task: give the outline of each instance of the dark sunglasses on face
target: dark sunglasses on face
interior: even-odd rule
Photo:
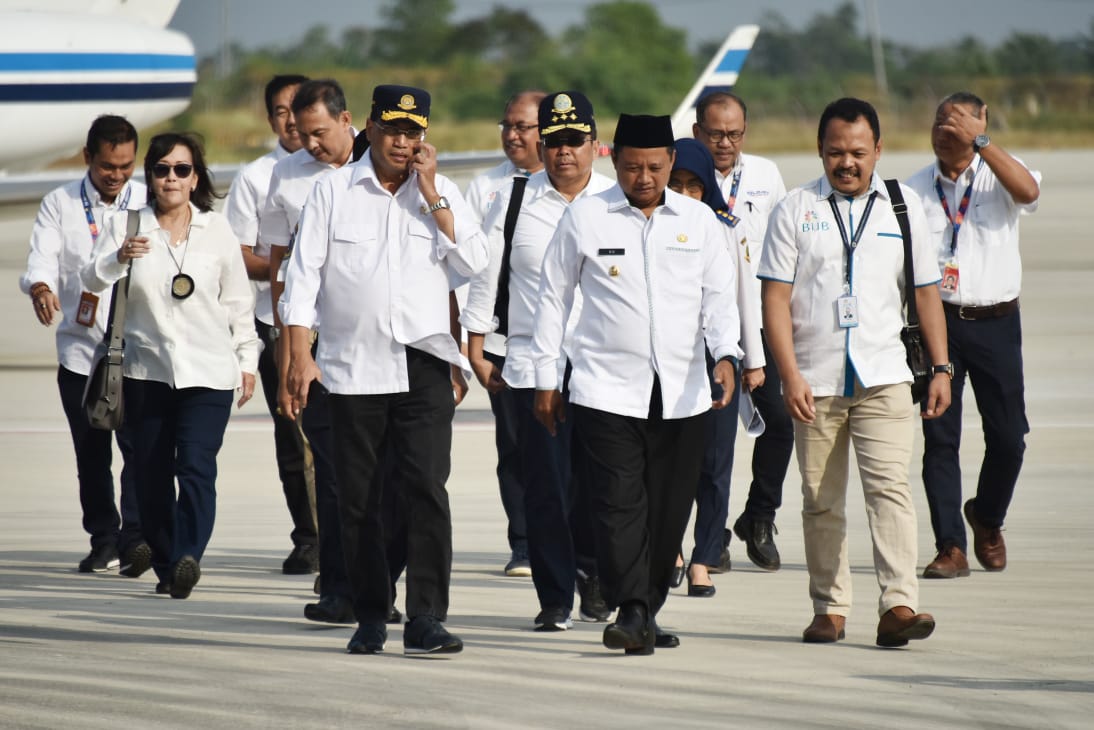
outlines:
[[[193,165],[185,163],[179,163],[174,165],[170,165],[165,163],[156,163],[152,168],[153,175],[159,179],[166,178],[171,170],[173,169],[175,176],[180,179],[184,179],[189,177],[193,171]]]
[[[556,133],[545,137],[542,141],[543,145],[548,148],[555,149],[565,146],[573,148],[579,148],[590,141],[591,137],[587,135],[578,133]]]

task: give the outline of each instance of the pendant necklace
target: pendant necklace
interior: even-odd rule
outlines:
[[[173,298],[180,300],[184,300],[193,294],[195,287],[195,283],[193,278],[183,272],[182,269],[188,249],[191,230],[191,223],[187,227],[186,237],[182,245],[184,246],[181,262],[175,258],[170,242],[168,242],[168,252],[178,272],[171,280],[171,293]]]

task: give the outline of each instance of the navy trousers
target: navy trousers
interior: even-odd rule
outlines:
[[[200,561],[213,531],[216,509],[217,455],[222,444],[233,401],[234,391],[197,388],[176,389],[165,383],[125,378],[123,382],[126,412],[133,440],[139,509],[144,537],[152,551],[152,566],[160,581],[169,581],[172,567],[181,557],[189,555]]]
[[[495,440],[497,455],[497,467],[496,471],[502,505],[508,520],[507,539],[511,551],[515,553],[526,553],[528,549],[524,488],[521,472],[521,456],[517,438],[518,414],[516,399],[511,389],[504,389],[496,393],[489,393],[489,402],[495,421]],[[502,372],[506,358],[484,351],[484,356]]]
[[[963,320],[947,308],[946,314],[949,354],[954,366],[951,405],[940,418],[923,421],[924,442],[923,477],[937,550],[953,545],[967,553],[967,537],[962,512],[962,485],[959,454],[961,439],[962,399],[966,376],[971,382],[984,433],[985,450],[977,484],[975,507],[977,519],[988,527],[1003,526],[1024,458],[1025,436],[1029,431],[1025,408],[1020,311],[995,319]]]

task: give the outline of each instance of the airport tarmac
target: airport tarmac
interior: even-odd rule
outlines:
[[[1020,153],[1044,178],[1040,211],[1021,222],[1025,273],[1022,301],[1030,436],[1024,469],[1005,531],[1011,561],[1005,572],[921,583],[921,609],[934,613],[939,627],[930,639],[896,651],[874,647],[877,591],[857,476],[849,490],[850,550],[857,599],[843,643],[804,646],[799,635],[811,618],[801,536],[799,479],[792,463],[778,522],[783,569],[772,574],[755,569],[734,540],[732,572],[715,577],[717,596],[697,600],[676,589],[659,617],[662,625],[680,633],[682,646],[647,657],[625,657],[602,648],[602,625],[577,622],[569,633],[539,634],[530,629],[538,607],[530,580],[501,575],[508,553],[494,473],[492,419],[481,387],[457,410],[451,482],[454,557],[449,628],[465,640],[465,652],[448,659],[408,659],[401,654],[401,628],[391,627],[387,653],[370,657],[344,654],[352,628],[313,624],[303,618],[303,603],[313,599],[311,577],[280,575],[290,526],[273,462],[272,428],[257,399],[232,416],[221,455],[217,525],[196,590],[185,602],[153,595],[154,579],[76,574],[75,565],[85,554],[70,441],[56,391],[53,332],[38,325],[17,286],[34,207],[0,207],[0,306],[10,314],[0,344],[0,383],[7,405],[0,413],[0,452],[4,505],[0,515],[0,728],[31,728],[594,727],[883,728],[1089,728],[1094,710],[1094,604],[1092,514],[1094,476],[1094,246],[1090,246],[1093,150]],[[969,394],[962,456],[967,492],[973,488],[982,451],[978,418]],[[912,472],[921,568],[935,553],[918,470],[918,437]],[[820,175],[819,161],[811,156],[775,157],[789,185]],[[738,441],[731,516],[743,506],[751,443],[742,435]],[[884,155],[880,172],[903,177],[930,159],[925,154]]]

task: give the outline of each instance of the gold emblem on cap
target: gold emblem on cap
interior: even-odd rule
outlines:
[[[678,234],[677,239],[678,243],[685,243],[689,240],[686,234],[680,233],[682,234]]]
[[[407,110],[414,109],[416,105],[413,95],[409,94],[404,94],[400,99],[398,105],[401,109]]]
[[[619,276],[620,272],[617,266],[612,265],[609,269],[609,275],[613,277]]]
[[[573,107],[572,99],[566,94],[562,93],[557,95],[554,101],[553,107],[553,111],[557,113],[562,113],[570,111]]]

